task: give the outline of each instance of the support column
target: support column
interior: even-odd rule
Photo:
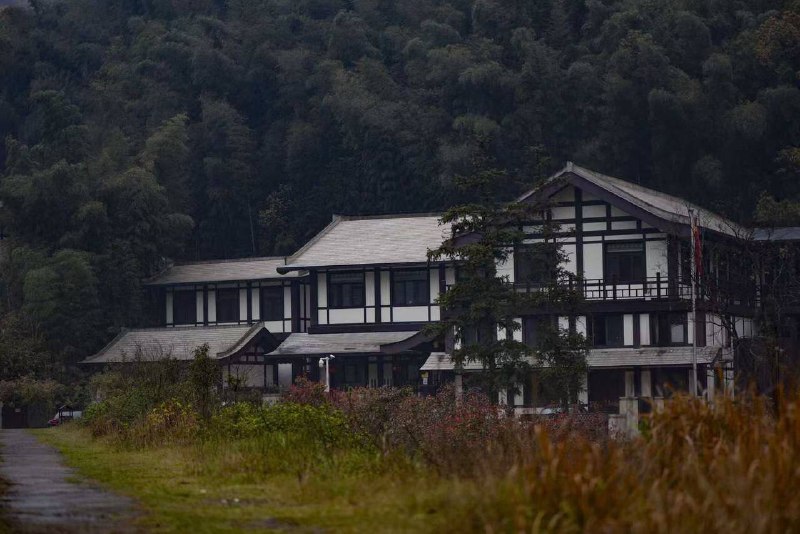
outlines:
[[[715,389],[715,368],[709,364],[706,368],[706,400],[709,402],[713,402],[716,394]]]
[[[629,398],[635,397],[635,374],[634,370],[625,370],[625,396]]]
[[[642,369],[640,375],[640,397],[652,397],[652,386],[651,369]]]
[[[463,381],[461,372],[456,372],[454,381],[455,391],[455,399],[457,404],[461,403],[463,396]]]
[[[582,376],[580,385],[580,389],[577,396],[579,404],[584,405],[588,405],[588,372]]]
[[[506,406],[508,403],[508,394],[506,389],[505,388],[501,388],[498,393],[498,404],[501,406]]]

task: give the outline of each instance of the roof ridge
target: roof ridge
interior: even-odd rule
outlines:
[[[621,182],[630,187],[647,192],[656,196],[682,203],[687,206],[712,213],[715,213],[710,210],[685,199],[662,191],[645,186],[639,183],[629,181],[592,170],[575,164],[574,168],[584,172],[612,182],[612,185],[617,186],[614,182]],[[654,208],[661,209],[642,199],[638,200]],[[722,215],[714,214],[720,217]]]
[[[246,324],[220,324],[216,325],[206,325],[190,326],[192,325],[165,327],[149,327],[125,329],[124,333],[152,332],[190,331],[213,330],[222,329],[245,328],[250,328],[254,325]]]
[[[212,260],[201,260],[177,263],[173,264],[170,268],[185,266],[204,265],[208,264],[231,263],[254,261],[277,260],[284,260],[287,256],[258,256],[256,257],[233,258]]]
[[[106,352],[112,346],[131,330],[127,328],[122,327],[118,333],[106,344],[96,353],[83,359],[80,363],[87,362],[98,358]]]
[[[407,212],[409,213],[400,212],[398,213],[371,215],[337,215],[342,221],[373,220],[388,219],[409,218],[436,217],[441,217],[444,212]]]
[[[339,215],[333,214],[331,222],[322,229],[295,252],[287,257],[284,263],[286,265],[294,263],[295,259],[306,251],[339,224],[342,219]]]
[[[696,210],[698,214],[705,213],[724,222],[730,228],[744,228],[743,226],[718,213],[694,203],[684,198],[680,197],[636,183],[608,175],[580,166],[573,164],[574,169],[586,179],[598,179],[607,181],[610,185],[625,195],[630,195],[631,193],[624,190],[625,187],[634,189],[684,206],[688,209]],[[636,202],[640,202],[648,206],[653,209],[664,212],[664,209],[649,202],[645,198],[635,197]],[[677,213],[671,213],[671,215],[686,219],[686,216]],[[701,225],[705,225],[708,221],[703,221],[701,217]],[[715,228],[715,230],[721,230],[721,228]]]

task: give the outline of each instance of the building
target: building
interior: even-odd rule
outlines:
[[[102,364],[167,356],[190,360],[194,349],[205,342],[224,369],[225,383],[267,389],[287,386],[300,375],[319,379],[318,358],[331,355],[331,387],[402,385],[429,388],[455,375],[446,340],[432,338],[424,327],[441,319],[437,298],[456,278],[453,264],[429,261],[427,253],[452,235],[449,229],[440,225],[437,213],[364,217],[337,217],[313,239],[289,257],[203,262],[172,266],[146,282],[158,309],[158,327],[123,331],[86,364]],[[523,328],[513,334],[521,341],[534,343],[537,326],[544,320],[585,334],[592,341],[583,402],[598,409],[617,410],[621,400],[665,396],[673,389],[689,389],[695,357],[698,383],[707,391],[731,387],[733,365],[732,337],[746,338],[754,335],[755,304],[750,290],[720,298],[700,298],[693,316],[688,266],[692,213],[702,229],[706,276],[715,280],[729,279],[734,266],[723,254],[713,253],[717,244],[759,238],[755,233],[686,201],[570,164],[543,184],[521,196],[516,202],[549,201],[548,216],[560,224],[559,240],[568,259],[566,266],[587,300],[579,315],[559,315],[543,309],[530,309],[518,319]],[[531,224],[523,243],[498,270],[520,291],[537,291],[541,270],[531,263],[529,251],[544,239]],[[539,404],[534,380],[500,400],[523,409]],[[464,371],[476,371],[478,366],[470,363]],[[696,332],[697,351],[691,347]],[[799,235],[787,230],[783,236]]]

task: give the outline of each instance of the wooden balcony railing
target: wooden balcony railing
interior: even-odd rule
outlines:
[[[656,276],[644,278],[638,281],[619,281],[615,279],[580,279],[571,277],[564,280],[558,285],[563,289],[578,291],[588,300],[691,300],[691,288],[688,283],[662,276],[658,273]],[[552,290],[552,284],[546,283],[524,282],[515,282],[514,286],[517,291],[528,293]]]
[[[691,301],[691,286],[687,280],[657,274],[652,277],[647,277],[637,281],[619,281],[615,279],[580,279],[571,275],[561,280],[557,286],[547,282],[514,282],[513,286],[516,291],[524,293],[538,293],[557,290],[578,291],[586,300],[595,301],[642,300],[647,301]],[[738,306],[753,307],[759,302],[759,294],[752,283],[718,285],[707,282],[698,289],[698,302],[713,302],[721,306]],[[453,286],[448,284],[444,289],[448,289]]]

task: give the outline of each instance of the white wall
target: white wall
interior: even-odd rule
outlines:
[[[649,314],[645,313],[639,315],[640,327],[640,345],[646,346],[651,344],[650,333],[650,318]]]
[[[655,277],[659,272],[662,277],[666,277],[668,273],[668,266],[667,257],[668,255],[666,239],[655,241],[647,241],[645,244],[647,277]]]
[[[514,256],[513,249],[507,247],[508,256],[505,261],[496,261],[497,276],[507,276],[509,281],[510,282],[514,282]],[[437,275],[437,281],[438,279],[438,273]],[[437,286],[438,289],[438,283]]]
[[[173,296],[172,292],[166,292],[165,302],[166,302],[166,324],[172,324],[174,320],[173,309]]]
[[[574,275],[577,275],[577,263],[576,252],[577,246],[574,244],[562,244],[562,251],[566,258],[563,268],[568,272]]]
[[[216,293],[214,289],[207,291],[208,305],[208,322],[216,322]]]
[[[581,315],[576,317],[575,326],[576,332],[585,336],[587,335],[587,320],[586,316]]]
[[[328,312],[329,324],[339,324],[362,323],[364,322],[364,308],[346,308],[342,309],[329,309]]]
[[[392,316],[394,322],[403,322],[428,321],[428,306],[408,306],[406,307],[393,307]]]
[[[229,367],[224,365],[225,378],[223,382],[224,387],[228,388],[228,375],[243,380],[242,386],[247,387],[264,387],[264,366],[259,364],[234,364]],[[272,385],[273,377],[272,365],[268,365],[266,370],[267,374],[267,386]]]
[[[248,316],[247,301],[247,296],[248,292],[247,288],[240,288],[239,293],[239,317],[240,321],[246,321]]]
[[[602,243],[584,243],[584,274],[585,278],[590,280],[603,278],[603,247]]]
[[[366,306],[375,306],[375,275],[373,271],[367,271],[365,274],[365,300]]]
[[[317,302],[319,307],[328,307],[327,292],[327,281],[326,274],[323,272],[317,274]]]
[[[625,346],[634,346],[634,335],[633,328],[634,330],[633,314],[623,314],[623,342]]]
[[[576,211],[574,206],[564,206],[562,207],[552,207],[551,212],[552,218],[555,220],[564,220],[575,219]]]
[[[251,310],[252,320],[256,321],[260,320],[260,296],[259,287],[251,287]]]
[[[203,292],[203,291],[199,289],[196,293],[196,317],[198,323],[202,323],[204,320]]]

